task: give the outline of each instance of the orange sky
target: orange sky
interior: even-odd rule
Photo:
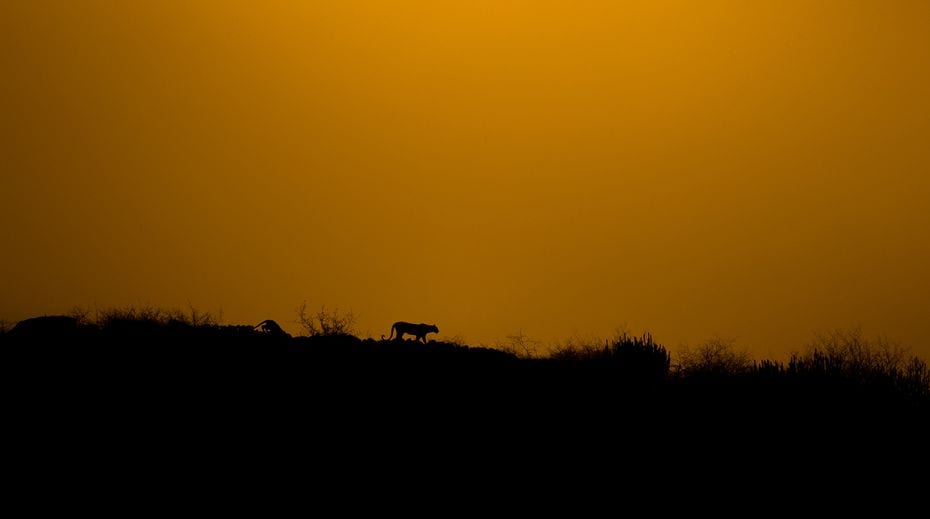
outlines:
[[[861,326],[868,335],[884,333],[930,358],[930,4],[923,1],[470,1],[10,1],[0,3],[0,240],[0,320],[67,311],[74,305],[106,307],[140,304],[222,310],[226,322],[291,321],[300,302],[355,310],[361,335],[380,336],[394,320],[436,322],[444,336],[489,343],[518,332],[550,342],[579,334],[604,336],[622,326],[636,333],[646,330],[671,347],[723,335],[763,357],[799,348],[818,330]]]

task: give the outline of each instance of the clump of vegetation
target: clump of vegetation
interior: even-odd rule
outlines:
[[[925,361],[916,356],[911,356],[907,349],[882,337],[871,340],[864,337],[859,329],[848,331],[837,331],[827,334],[817,335],[805,353],[794,353],[785,368],[787,374],[805,379],[838,380],[863,386],[867,385],[901,391],[915,396],[930,397],[930,369]]]
[[[685,346],[678,352],[678,375],[686,377],[720,377],[742,375],[750,372],[755,367],[752,358],[748,351],[736,348],[734,341],[718,337],[714,337],[693,350]]]
[[[515,356],[522,359],[530,359],[539,358],[542,341],[531,337],[521,332],[506,337],[507,342],[499,343],[495,344],[495,348],[504,352]]]
[[[467,347],[467,342],[465,338],[461,335],[455,335],[450,337],[445,337],[441,342],[451,345],[459,347]]]
[[[608,349],[608,357],[610,361],[620,366],[625,372],[636,373],[639,377],[653,380],[666,378],[669,372],[671,364],[671,355],[665,347],[655,342],[651,334],[645,333],[641,336],[633,336],[626,333],[622,333],[613,339]]]
[[[296,310],[298,322],[304,330],[308,336],[314,337],[323,336],[335,336],[354,335],[357,316],[350,310],[341,314],[338,308],[331,311],[326,308],[324,304],[319,311],[312,313],[308,312],[306,300]]]
[[[550,349],[549,356],[551,360],[563,362],[592,362],[605,359],[608,346],[608,342],[596,337],[585,337],[579,335],[553,345]]]
[[[69,314],[83,324],[94,324],[102,328],[106,328],[123,325],[129,323],[157,326],[183,326],[194,327],[217,326],[221,319],[210,312],[204,312],[190,306],[188,311],[183,311],[179,309],[164,309],[151,306],[127,306],[129,307],[98,310],[92,319],[88,310],[80,308],[74,308]]]
[[[882,337],[871,340],[863,336],[859,329],[817,335],[804,353],[793,353],[787,363],[767,359],[756,363],[746,351],[735,348],[732,341],[714,338],[695,350],[685,349],[679,353],[678,380],[690,382],[712,379],[718,382],[741,381],[762,381],[779,384],[784,383],[813,390],[827,390],[836,393],[854,394],[863,392],[875,395],[903,394],[927,401],[930,397],[930,369],[925,361],[909,354],[908,350]]]
[[[551,360],[564,363],[581,363],[589,365],[601,365],[618,371],[626,379],[659,380],[666,378],[671,367],[671,355],[665,347],[655,342],[651,334],[645,333],[638,337],[622,331],[612,339],[604,341],[603,346],[593,340],[578,339],[564,343],[556,347],[549,356]]]

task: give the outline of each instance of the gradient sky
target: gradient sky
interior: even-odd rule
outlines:
[[[571,1],[445,0],[335,1],[80,1],[10,0],[0,3],[0,284],[0,319],[135,304],[222,310],[226,323],[254,323],[271,317],[296,332],[294,309],[302,303],[355,310],[361,336],[386,334],[393,320],[438,323],[443,336],[488,343],[518,332],[550,342],[576,335],[608,335],[621,326],[635,333],[648,329],[664,345],[697,344],[714,335],[728,337],[762,357],[803,347],[814,332],[856,326],[891,338],[930,358],[930,3],[921,0]]]

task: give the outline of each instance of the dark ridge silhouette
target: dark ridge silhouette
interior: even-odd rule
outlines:
[[[415,438],[516,446],[600,455],[600,451],[620,452],[641,445],[666,450],[683,436],[705,442],[701,449],[736,451],[736,444],[783,439],[841,437],[862,442],[901,446],[925,440],[930,418],[930,372],[920,359],[889,362],[866,355],[863,349],[823,348],[792,357],[787,363],[733,361],[726,348],[710,349],[674,365],[669,351],[650,336],[622,335],[598,347],[563,348],[546,357],[519,356],[511,352],[438,341],[361,339],[337,327],[316,335],[292,337],[268,320],[257,325],[221,325],[206,317],[156,311],[115,311],[92,321],[78,317],[48,316],[22,321],[0,336],[0,368],[27,422],[54,417],[79,423],[134,419],[149,422],[155,417],[207,427],[216,419],[235,428],[296,429],[336,445],[354,437],[363,442],[391,441],[410,446]]]
[[[11,340],[78,340],[93,333],[97,328],[84,324],[77,318],[69,316],[54,315],[52,316],[42,316],[26,319],[19,322],[6,334]]]

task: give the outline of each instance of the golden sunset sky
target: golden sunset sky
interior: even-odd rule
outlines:
[[[225,322],[253,324],[271,317],[297,333],[294,310],[302,302],[355,311],[361,336],[386,334],[395,319],[438,324],[445,338],[460,336],[470,343],[490,343],[519,332],[549,342],[577,335],[607,336],[622,326],[635,334],[647,330],[671,348],[723,335],[762,358],[801,348],[815,332],[860,326],[867,335],[885,334],[930,358],[930,3],[921,0],[637,1],[576,0],[86,1],[9,0],[0,3],[0,284],[0,319],[15,320],[82,307],[150,305],[222,311]]]

